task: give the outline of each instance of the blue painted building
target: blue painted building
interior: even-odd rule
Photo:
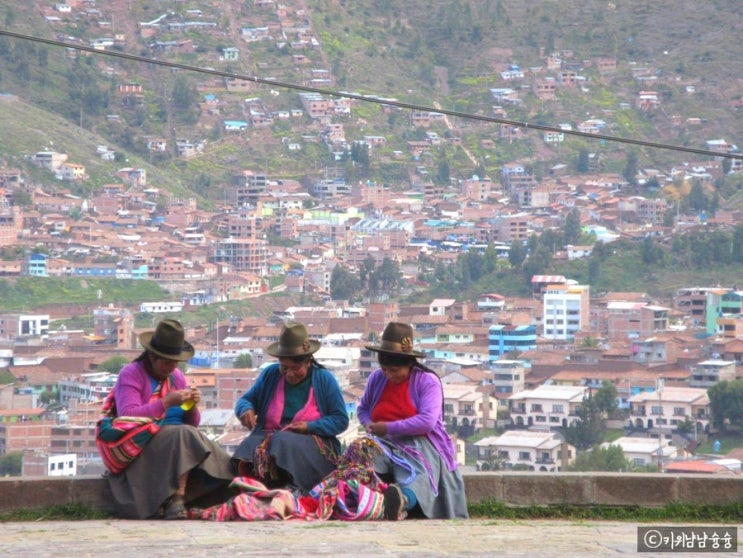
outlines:
[[[48,276],[48,269],[47,264],[48,256],[40,253],[35,253],[30,255],[27,265],[27,273],[29,276],[46,277]]]
[[[504,325],[491,325],[489,328],[488,341],[489,361],[496,361],[500,356],[509,352],[516,351],[522,352],[530,350],[535,350],[537,347],[537,333],[535,325],[524,325],[520,326]]]

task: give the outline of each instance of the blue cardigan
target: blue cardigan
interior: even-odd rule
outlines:
[[[325,437],[334,437],[346,430],[349,420],[342,392],[336,379],[328,369],[312,363],[311,370],[311,381],[321,418],[308,423],[308,433]],[[235,413],[238,418],[250,409],[256,410],[257,418],[256,429],[263,430],[268,407],[281,376],[278,362],[265,368],[251,388],[236,402]]]

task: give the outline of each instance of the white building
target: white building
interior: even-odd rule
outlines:
[[[70,400],[76,399],[80,402],[93,402],[101,400],[106,397],[114,386],[118,375],[105,372],[96,373],[82,374],[78,377],[69,379],[63,379],[58,382],[59,390],[59,402],[69,406]]]
[[[527,467],[530,471],[553,472],[564,470],[575,458],[576,452],[575,447],[564,442],[556,433],[546,432],[515,430],[506,432],[500,436],[484,438],[474,444],[477,448],[478,467],[482,470],[488,470],[492,463],[502,462],[502,466],[507,469],[511,469],[518,465],[522,468]]]
[[[687,418],[694,422],[695,433],[708,431],[711,418],[710,413],[710,401],[706,389],[688,387],[662,387],[652,392],[642,392],[630,398],[630,416],[631,426],[647,429],[659,428],[665,430],[674,430],[682,423],[686,422]]]
[[[140,312],[154,313],[158,313],[181,312],[183,309],[183,303],[180,301],[163,301],[159,302],[144,302],[140,304]]]
[[[546,339],[563,340],[573,340],[577,332],[589,327],[589,317],[590,289],[589,285],[565,284],[549,285],[545,291],[543,299],[543,335]]]
[[[72,454],[52,455],[47,458],[47,476],[75,476],[77,473],[77,455],[73,453]]]
[[[554,427],[566,428],[578,420],[576,411],[580,408],[588,391],[585,386],[570,386],[542,385],[533,390],[527,390],[514,394],[508,398],[512,423],[518,427],[541,427],[547,430]]]
[[[465,384],[445,383],[443,387],[444,395],[444,413],[446,423],[455,429],[465,428],[473,433],[484,427],[485,421],[494,418],[495,413],[491,399],[485,394],[477,390],[477,385]]]
[[[616,446],[620,447],[626,460],[637,466],[652,465],[662,466],[663,463],[667,463],[678,456],[677,448],[671,445],[671,441],[664,438],[659,438],[621,437],[614,441],[601,444],[602,449],[611,446]]]
[[[495,361],[490,361],[490,370],[492,373],[492,378],[491,383],[494,387],[494,394],[506,394],[510,395],[524,390],[526,370],[523,361],[517,360],[500,359]]]

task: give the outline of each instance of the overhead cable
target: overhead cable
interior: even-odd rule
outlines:
[[[112,50],[102,50],[97,48],[0,29],[0,35],[53,46],[87,52],[97,55],[106,56],[203,74],[208,74],[225,78],[248,81],[273,87],[314,93],[341,98],[353,99],[363,102],[426,113],[436,113],[459,118],[506,125],[527,130],[531,129],[617,143],[634,145],[651,148],[678,151],[719,158],[743,159],[743,153],[724,153],[710,150],[596,133],[564,129],[559,127],[450,110],[403,102],[396,99],[336,90],[319,88],[280,81],[270,78],[246,75],[170,61],[155,59]]]

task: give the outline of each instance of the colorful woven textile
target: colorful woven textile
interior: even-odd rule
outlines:
[[[113,389],[104,401],[102,409],[103,413],[96,426],[96,444],[105,466],[113,474],[118,474],[125,470],[128,465],[138,457],[145,446],[160,429],[160,420],[149,417],[117,417],[114,394]],[[170,389],[170,382],[166,381],[158,384],[154,390],[150,400],[164,397]]]
[[[387,486],[375,473],[372,462],[374,454],[382,450],[372,437],[362,437],[353,441],[339,460],[338,467],[309,493],[325,506],[332,505],[330,517],[348,521],[383,519],[383,494]]]
[[[269,489],[257,480],[247,477],[237,477],[231,482],[231,487],[241,489],[241,493],[231,498],[225,503],[206,508],[193,508],[189,510],[189,518],[217,521],[250,521],[273,520],[304,519],[308,520],[325,519],[317,514],[321,507],[314,498],[298,497],[289,490],[285,489]]]
[[[241,489],[241,493],[222,504],[202,509],[190,509],[189,518],[219,521],[244,520],[248,521],[297,519],[316,520],[338,519],[347,521],[376,520],[383,518],[384,505],[383,492],[388,486],[378,478],[371,464],[374,454],[381,450],[372,438],[365,437],[354,441],[340,458],[338,467],[320,483],[311,490],[308,496],[299,496],[287,489],[268,489],[258,480],[247,476],[235,477],[230,486]]]
[[[356,478],[350,481],[329,479],[317,486],[310,494],[321,501],[325,511],[323,515],[327,515],[328,507],[331,507],[329,517],[347,521],[378,520],[383,518],[384,506],[384,500],[383,493],[359,482]]]

